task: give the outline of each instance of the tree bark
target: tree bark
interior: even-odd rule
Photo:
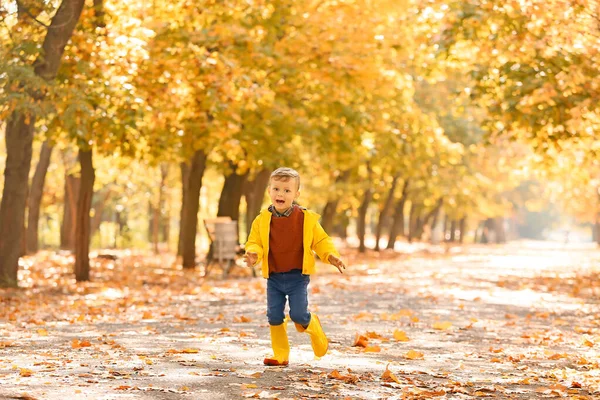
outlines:
[[[395,245],[398,235],[404,236],[404,209],[405,203],[407,199],[407,195],[409,184],[409,180],[406,180],[403,186],[401,197],[398,200],[394,208],[394,217],[390,231],[388,241],[386,248],[394,250]]]
[[[24,233],[23,229],[26,203],[28,195],[28,183],[32,149],[33,129],[37,115],[32,111],[14,110],[9,117],[5,134],[7,153],[5,172],[5,181],[0,209],[0,286],[18,286],[17,278],[18,274],[18,261],[21,249],[20,243]],[[37,58],[34,64],[34,74],[48,81],[53,80],[57,74],[65,48],[81,15],[85,0],[63,0],[58,9],[47,31],[42,47],[41,56]],[[39,93],[35,93],[36,99],[43,96]]]
[[[183,253],[183,225],[184,219],[186,215],[186,209],[187,193],[189,185],[190,167],[187,163],[182,162],[180,165],[182,186],[182,197],[180,213],[180,224],[178,244],[178,250],[177,255],[182,257]]]
[[[595,226],[595,238],[594,238],[596,242],[600,247],[600,187],[596,189],[597,193],[597,208]]]
[[[450,235],[449,242],[455,242],[456,240],[456,229],[457,221],[454,219],[453,219],[450,224]]]
[[[417,228],[415,237],[421,240],[426,226],[430,225],[430,220],[433,220],[430,226],[432,233],[437,223],[437,219],[443,203],[443,197],[441,197],[436,203],[433,209],[432,209],[426,214],[418,218],[417,223]]]
[[[60,248],[64,250],[75,250],[75,223],[77,206],[81,183],[80,177],[73,175],[65,175],[63,215],[60,234],[61,240]]]
[[[169,164],[163,163],[160,168],[161,170],[161,179],[159,197],[160,221],[159,220],[160,229],[162,236],[162,241],[168,247],[169,242],[170,230],[170,214],[168,204],[168,194],[166,191],[166,182],[168,177],[169,171]]]
[[[388,196],[385,202],[383,207],[380,212],[376,229],[376,236],[375,251],[380,251],[380,244],[379,244],[383,230],[384,226],[388,223],[387,219],[389,215],[393,205],[394,195],[400,175],[398,174],[393,177],[392,184],[389,191]]]
[[[363,254],[366,250],[365,242],[366,228],[366,219],[368,208],[373,196],[373,191],[371,186],[372,178],[372,171],[369,163],[367,163],[367,168],[368,174],[367,183],[368,187],[366,188],[363,196],[363,200],[360,206],[358,211],[357,232],[359,239],[359,252]]]
[[[17,287],[18,261],[22,251],[21,244],[28,190],[28,179],[32,150],[33,131],[34,117],[27,117],[23,114],[15,112],[9,118],[5,134],[7,154],[5,172],[5,180],[2,200],[0,206],[0,286]]]
[[[410,244],[413,240],[417,235],[419,221],[420,211],[422,207],[414,202],[411,202],[411,205],[409,213],[409,222],[408,226],[409,230],[407,239]]]
[[[150,203],[151,217],[151,241],[154,253],[155,254],[159,254],[159,234],[160,216],[160,212],[159,208],[155,207]]]
[[[195,247],[197,230],[200,193],[204,171],[206,166],[206,161],[207,155],[201,150],[197,150],[192,157],[187,182],[187,190],[185,190],[185,195],[182,219],[181,224],[182,234],[181,238],[183,259],[182,264],[184,268],[195,268],[196,245]]]
[[[104,209],[106,204],[112,193],[110,188],[105,187],[100,191],[96,197],[96,200],[92,202],[92,207],[94,210],[94,215],[91,221],[90,236],[91,238],[99,229],[101,224],[104,220]],[[102,196],[100,194],[103,190],[104,192]]]
[[[466,217],[464,217],[460,220],[459,225],[459,230],[460,234],[459,239],[459,243],[463,244],[464,242],[466,226]]]
[[[90,277],[89,256],[91,224],[90,214],[92,202],[94,181],[95,181],[95,174],[92,157],[92,150],[83,150],[79,149],[79,160],[81,168],[81,181],[76,214],[75,264],[75,274],[77,282],[89,281]]]
[[[246,220],[246,232],[248,237],[250,233],[251,225],[255,218],[259,215],[262,205],[266,189],[268,187],[270,175],[270,170],[262,168],[252,180],[247,180],[245,185],[244,194],[247,203]]]
[[[500,244],[505,243],[506,243],[506,236],[504,226],[504,218],[500,217],[498,217],[494,219],[494,226],[496,239],[496,243]]]
[[[431,222],[431,235],[430,242],[434,243],[433,242],[433,237],[435,229],[437,225],[440,218],[440,213],[442,210],[442,206],[444,203],[444,199],[442,196],[438,201],[438,203],[434,210],[432,211],[430,215],[432,219]]]
[[[231,217],[232,220],[237,221],[239,220],[239,208],[244,187],[244,184],[247,178],[248,173],[240,175],[235,172],[236,165],[232,165],[234,172],[225,177],[224,185],[220,195],[218,206],[217,217],[226,216]]]
[[[159,184],[158,197],[156,201],[156,207],[152,202],[152,200],[149,201],[149,207],[151,219],[150,224],[150,238],[155,255],[159,253],[159,246],[161,226],[164,222],[163,214],[165,199],[165,183],[168,173],[168,164],[162,164],[160,168],[161,178]]]
[[[339,202],[339,198],[335,194],[335,198],[328,200],[323,210],[322,215],[321,224],[325,231],[325,232],[329,232],[333,231],[334,223],[334,218],[336,214],[337,208]],[[351,170],[347,170],[341,172],[337,177],[335,181],[334,189],[332,191],[334,192],[338,184],[345,182],[350,178]]]
[[[53,146],[46,140],[42,146],[38,163],[32,180],[31,189],[29,197],[28,208],[27,241],[27,251],[30,253],[36,253],[39,249],[39,219],[41,203],[46,176],[50,162]]]

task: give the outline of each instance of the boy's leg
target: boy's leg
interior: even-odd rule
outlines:
[[[288,291],[287,292],[289,298],[290,312],[290,317],[293,322],[307,328],[310,322],[311,316],[308,310],[308,285],[310,281],[309,275],[296,274],[290,275],[290,280],[287,286]]]
[[[308,313],[308,285],[311,278],[307,275],[299,275],[295,285],[291,285],[288,293],[290,304],[290,318],[294,321],[296,328],[300,332],[305,332],[309,334],[311,338],[311,345],[316,356],[321,357],[327,353],[328,347],[328,340],[322,328],[319,320],[315,313]]]
[[[265,365],[287,365],[289,358],[289,351],[290,351],[286,327],[284,311],[286,299],[285,293],[282,289],[280,280],[277,275],[273,275],[267,281],[267,316],[270,326],[271,342],[274,354],[274,356],[263,360]]]

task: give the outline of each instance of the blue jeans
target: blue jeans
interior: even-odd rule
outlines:
[[[284,313],[286,301],[286,295],[289,299],[290,317],[294,322],[306,327],[310,323],[311,316],[308,310],[308,296],[307,289],[310,279],[310,275],[303,275],[301,270],[291,270],[293,271],[282,273],[270,273],[267,283],[267,317],[270,325],[281,325],[284,321],[285,315]]]

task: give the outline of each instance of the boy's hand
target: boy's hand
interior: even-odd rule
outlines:
[[[346,267],[346,265],[337,257],[333,255],[329,255],[328,259],[329,263],[333,265],[338,269],[340,273],[343,273],[343,269],[347,268]]]
[[[250,253],[245,253],[244,258],[245,261],[248,267],[253,267],[256,263],[258,258],[257,253],[253,253],[249,252]]]

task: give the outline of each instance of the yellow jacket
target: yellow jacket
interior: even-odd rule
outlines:
[[[312,211],[303,209],[304,214],[303,243],[304,252],[302,273],[308,275],[315,273],[315,262],[313,251],[315,251],[321,260],[327,263],[329,255],[332,254],[339,258],[340,256],[335,248],[332,240],[327,234],[319,223],[320,215]],[[268,209],[264,209],[253,221],[250,234],[245,246],[246,253],[255,253],[259,256],[256,265],[262,261],[262,274],[264,278],[269,278],[269,267],[268,263],[270,223],[272,214]]]

